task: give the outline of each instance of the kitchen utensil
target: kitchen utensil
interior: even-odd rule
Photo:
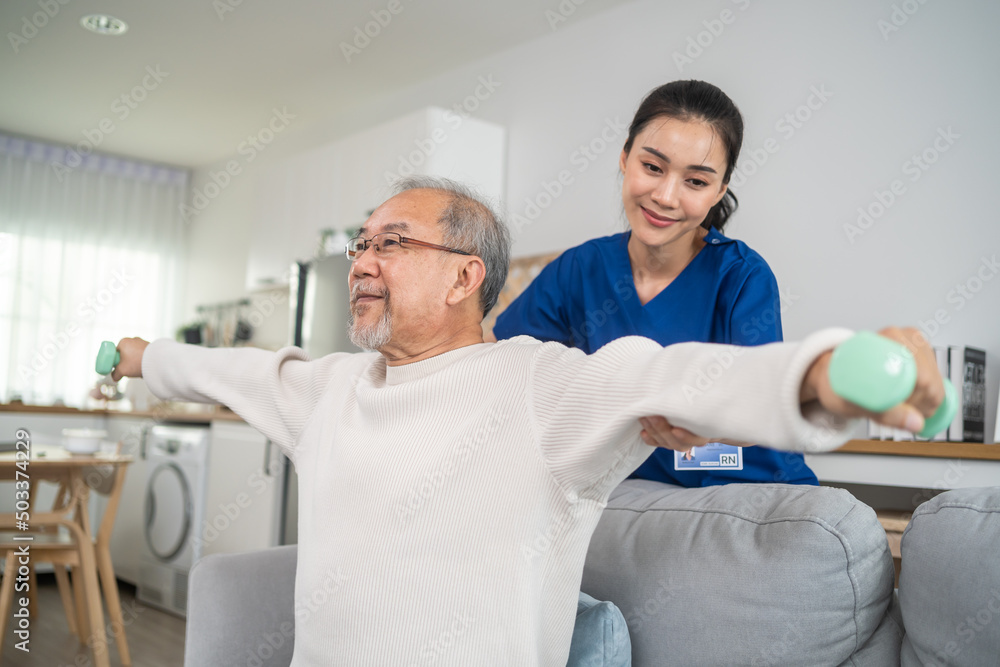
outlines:
[[[103,430],[82,428],[76,429],[69,428],[61,430],[64,440],[64,447],[73,454],[92,454],[96,452],[100,449],[102,441],[107,435],[107,431]]]

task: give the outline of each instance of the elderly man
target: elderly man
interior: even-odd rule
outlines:
[[[311,362],[295,347],[273,353],[255,349],[211,350],[164,341],[122,340],[116,376],[143,376],[156,396],[225,403],[279,446],[297,466],[300,487],[299,546],[295,599],[304,601],[335,572],[339,586],[326,604],[297,618],[293,665],[566,665],[587,545],[609,494],[654,449],[641,442],[638,417],[660,413],[694,435],[743,439],[785,449],[828,450],[848,439],[846,417],[865,414],[832,394],[826,379],[829,351],[851,333],[827,329],[799,343],[744,349],[695,343],[663,348],[646,338],[621,338],[592,355],[524,337],[484,344],[480,324],[505,282],[509,239],[504,227],[485,205],[455,183],[425,179],[403,183],[398,194],[379,206],[349,246],[352,340],[375,353],[333,354]],[[925,349],[918,353],[922,379],[909,403],[879,416],[884,423],[917,425],[941,400],[934,358]]]

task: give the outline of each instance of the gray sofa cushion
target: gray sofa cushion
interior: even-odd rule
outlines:
[[[887,612],[871,637],[860,649],[837,667],[894,667],[900,664],[900,647],[904,631],[897,598],[894,593]]]
[[[976,666],[1000,664],[1000,487],[957,489],[943,493],[917,507],[902,537],[899,600],[906,631],[901,650],[901,664],[905,667],[926,666]]]
[[[186,622],[185,667],[286,667],[290,664],[294,642],[294,589],[297,549],[295,545],[248,553],[211,555],[201,559],[191,569],[189,581],[189,603]]]
[[[678,665],[840,665],[858,654],[862,664],[882,665],[898,663],[899,631],[887,614],[893,593],[894,572],[886,538],[873,510],[838,488],[780,485],[741,485],[688,489],[642,480],[627,480],[612,495],[591,542],[581,588],[595,597],[612,601],[621,609],[629,626],[635,667]]]

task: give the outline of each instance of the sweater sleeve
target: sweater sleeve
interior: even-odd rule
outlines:
[[[609,481],[617,481],[619,467],[638,464],[654,450],[640,441],[638,417],[663,414],[672,424],[708,438],[726,438],[757,442],[779,450],[812,452],[834,450],[849,439],[853,423],[820,409],[803,411],[799,401],[800,385],[809,367],[818,356],[851,336],[850,330],[830,329],[816,333],[800,343],[777,343],[756,347],[685,343],[662,347],[647,339],[632,336],[615,340],[590,356],[552,344],[537,346],[527,396],[542,453],[555,478],[570,489],[598,488]]]
[[[145,351],[142,363],[143,377],[154,394],[164,400],[176,399],[225,405],[291,455],[299,433],[313,411],[339,362],[356,355],[334,354],[310,362],[304,351],[291,347],[274,352],[251,348],[225,349],[210,349],[177,343],[168,339],[161,339],[150,344]]]

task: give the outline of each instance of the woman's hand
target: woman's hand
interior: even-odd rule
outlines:
[[[742,447],[753,446],[754,443],[725,439],[717,439],[700,437],[684,429],[672,426],[664,416],[648,416],[639,419],[643,429],[640,436],[647,445],[669,449],[682,452],[690,451],[693,447],[703,446],[711,442],[719,442],[725,444]]]
[[[944,386],[937,364],[933,348],[918,329],[890,327],[879,331],[880,335],[902,344],[912,352],[917,365],[917,381],[911,396],[903,403],[881,413],[874,413],[844,399],[834,393],[829,380],[829,366],[833,351],[826,352],[815,361],[807,372],[800,390],[800,402],[804,404],[817,400],[828,412],[845,417],[866,417],[884,425],[917,433],[923,428],[925,418],[932,416],[944,398]]]
[[[113,370],[112,375],[112,379],[117,382],[124,377],[142,377],[142,359],[146,348],[149,344],[149,342],[139,338],[124,338],[116,345],[120,356],[120,360]]]

